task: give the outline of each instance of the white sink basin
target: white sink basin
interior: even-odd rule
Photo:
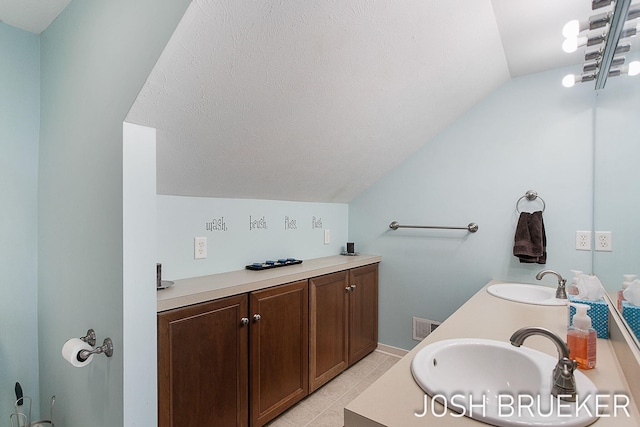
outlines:
[[[492,295],[507,300],[530,304],[541,305],[558,306],[567,304],[567,300],[559,299],[555,298],[556,288],[529,284],[513,283],[493,284],[487,288],[487,292]]]
[[[413,377],[420,387],[430,396],[457,413],[452,416],[466,416],[497,426],[551,426],[580,427],[589,425],[596,420],[595,401],[596,387],[586,376],[577,370],[574,372],[578,394],[577,402],[559,401],[550,395],[552,371],[557,362],[557,358],[524,346],[516,347],[507,342],[471,338],[439,341],[426,346],[415,355],[411,365]],[[441,415],[444,408],[438,407],[433,415]],[[579,411],[576,405],[586,401],[586,405]]]

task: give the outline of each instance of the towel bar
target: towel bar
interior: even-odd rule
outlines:
[[[426,226],[404,225],[400,225],[397,221],[393,221],[388,227],[396,231],[398,228],[412,228],[435,229],[444,229],[463,230],[467,230],[470,232],[475,233],[478,229],[478,225],[475,223],[471,223],[467,225],[469,226],[463,227],[437,226]]]

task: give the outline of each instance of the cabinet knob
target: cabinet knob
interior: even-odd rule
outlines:
[[[352,291],[350,290],[352,290],[350,286],[347,286],[345,289],[345,291],[348,293]]]
[[[256,322],[260,320],[261,318],[262,317],[258,314],[254,314],[253,319]]]
[[[247,317],[243,317],[240,322],[242,326],[244,326],[248,324],[249,323],[249,319]]]
[[[351,291],[355,291],[356,287],[356,285],[354,284],[350,286],[351,290]]]

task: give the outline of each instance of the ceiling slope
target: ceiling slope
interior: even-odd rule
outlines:
[[[0,3],[0,22],[4,22],[9,25],[37,34],[39,34],[47,28],[72,0],[2,0]]]
[[[157,182],[159,194],[329,202],[348,202],[398,165],[510,77],[491,0],[411,0],[400,3],[393,0],[310,0],[302,2],[273,1],[193,0],[127,117],[127,121],[157,128]]]
[[[390,171],[507,79],[573,64],[579,73],[583,50],[568,55],[561,51],[561,28],[569,19],[586,19],[591,13],[589,0],[404,0],[310,0],[302,2],[275,0],[235,1],[227,0],[194,0],[126,119],[158,129],[158,193],[163,194],[312,201],[347,202]],[[5,0],[0,3],[0,21],[38,34],[45,29],[71,0]]]
[[[594,13],[591,9],[591,0],[493,0],[495,14],[511,76],[515,77],[581,63],[584,58],[584,51],[580,50],[571,54],[566,53],[561,49],[564,38],[562,34],[562,28],[568,21],[576,19],[585,21]],[[581,67],[576,67],[575,73],[581,72]]]

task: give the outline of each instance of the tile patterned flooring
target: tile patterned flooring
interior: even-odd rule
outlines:
[[[399,360],[399,357],[375,351],[370,354],[281,415],[265,426],[272,427],[343,427],[344,413],[344,407],[349,403]]]

